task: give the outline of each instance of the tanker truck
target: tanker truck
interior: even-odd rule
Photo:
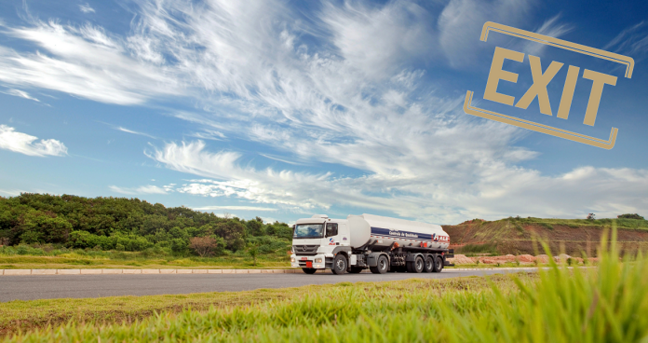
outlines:
[[[306,274],[313,274],[318,270],[331,269],[334,274],[357,273],[369,268],[372,273],[379,274],[390,272],[441,272],[444,266],[452,266],[446,259],[453,256],[452,250],[448,250],[450,238],[441,226],[367,214],[350,215],[345,219],[333,219],[325,215],[315,215],[311,217],[297,220],[293,228],[293,240],[291,252],[291,267],[302,268]]]

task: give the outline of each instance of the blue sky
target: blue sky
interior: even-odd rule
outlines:
[[[337,217],[360,213],[372,213],[451,225],[472,218],[496,219],[509,216],[582,218],[591,211],[604,218],[627,212],[648,215],[647,104],[648,6],[643,0],[622,2],[498,0],[300,2],[296,1],[77,1],[13,0],[0,2],[0,196],[13,196],[22,192],[127,197],[248,218],[288,221],[321,212]],[[543,71],[553,59],[566,64],[547,88],[555,114],[568,64],[617,76],[617,86],[606,86],[594,128],[582,124],[591,82],[580,78],[568,121],[540,114],[536,99],[526,111],[502,106],[482,98],[495,45],[540,57]],[[623,70],[613,63],[495,34],[486,42],[479,41],[480,29],[487,20],[630,56],[636,63],[632,79],[623,78]],[[620,129],[615,148],[606,150],[466,115],[461,107],[467,90],[475,90],[475,105],[604,139],[613,127]],[[523,63],[505,62],[505,69],[519,73],[518,84],[502,82],[499,91],[519,98],[532,83],[527,56]]]

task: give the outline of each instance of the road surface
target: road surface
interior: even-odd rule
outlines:
[[[130,295],[186,294],[190,293],[252,290],[262,288],[274,288],[295,287],[316,284],[332,284],[341,282],[374,281],[389,281],[413,278],[447,278],[471,276],[479,276],[522,271],[536,271],[532,268],[512,270],[445,270],[440,273],[423,273],[419,274],[405,273],[371,274],[346,274],[341,276],[321,273],[312,275],[300,274],[164,274],[154,275],[146,274],[124,275],[56,275],[0,276],[0,302],[15,300],[27,300],[61,298],[87,298]]]

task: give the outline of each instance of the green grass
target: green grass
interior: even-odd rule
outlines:
[[[422,280],[391,283],[361,284],[344,283],[318,289],[292,289],[288,299],[266,301],[249,305],[210,308],[206,311],[185,310],[181,312],[167,311],[137,321],[118,324],[98,321],[73,321],[63,326],[54,326],[5,338],[9,342],[73,342],[88,341],[115,342],[130,341],[149,342],[153,341],[238,342],[248,341],[265,342],[565,342],[646,342],[648,336],[648,260],[641,256],[633,260],[626,258],[620,261],[614,238],[609,250],[599,252],[600,260],[596,267],[571,269],[552,263],[550,270],[540,270],[536,276],[493,277],[489,283],[486,279]]]
[[[607,218],[594,220],[580,219],[555,219],[528,217],[526,218],[511,217],[501,220],[503,221],[510,221],[511,223],[534,224],[538,224],[552,230],[554,225],[562,225],[574,228],[580,227],[582,226],[608,228],[614,225],[619,229],[648,230],[648,220]]]
[[[270,303],[274,304],[316,296],[323,298],[339,297],[343,293],[345,298],[361,291],[364,297],[373,298],[382,298],[387,295],[399,297],[404,294],[425,292],[436,297],[443,293],[469,289],[475,291],[489,289],[491,281],[504,289],[512,289],[516,286],[510,278],[500,275],[493,277],[490,281],[479,277],[474,277],[438,280],[420,279],[411,279],[403,281],[370,283],[366,282],[344,283],[333,285],[313,285],[294,288],[274,289],[263,289],[252,291],[202,293],[182,295],[129,296],[81,299],[52,299],[28,301],[13,301],[0,304],[0,333],[15,333],[19,330],[26,330],[67,323],[89,323],[93,322],[106,324],[129,323],[142,320],[161,312],[168,314],[179,313],[188,309],[205,313],[211,308],[228,311],[254,304]],[[521,276],[530,280],[536,278],[535,273]]]
[[[234,253],[229,252],[218,257],[179,256],[141,252],[95,251],[91,250],[87,251],[78,249],[64,252],[59,251],[45,252],[41,249],[27,248],[24,254],[16,254],[17,249],[12,247],[0,248],[0,269],[10,269],[21,268],[34,269],[97,268],[204,268],[289,268],[289,255],[284,251],[257,255],[257,266],[254,265],[252,257],[241,251]]]
[[[281,258],[268,258],[264,256],[257,257],[257,265],[255,266],[251,257],[195,258],[160,259],[151,258],[149,259],[142,258],[130,260],[85,257],[13,256],[0,256],[0,269],[66,269],[73,268],[77,269],[82,268],[118,268],[122,269],[131,268],[151,268],[155,269],[166,268],[290,268],[289,257]]]
[[[484,244],[467,244],[464,246],[455,249],[455,253],[460,254],[464,254],[468,256],[473,256],[476,254],[485,254],[498,255],[496,244],[492,243],[486,243]]]

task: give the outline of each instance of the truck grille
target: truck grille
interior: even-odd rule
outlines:
[[[316,255],[319,245],[293,245],[293,251],[294,251],[296,255]]]

